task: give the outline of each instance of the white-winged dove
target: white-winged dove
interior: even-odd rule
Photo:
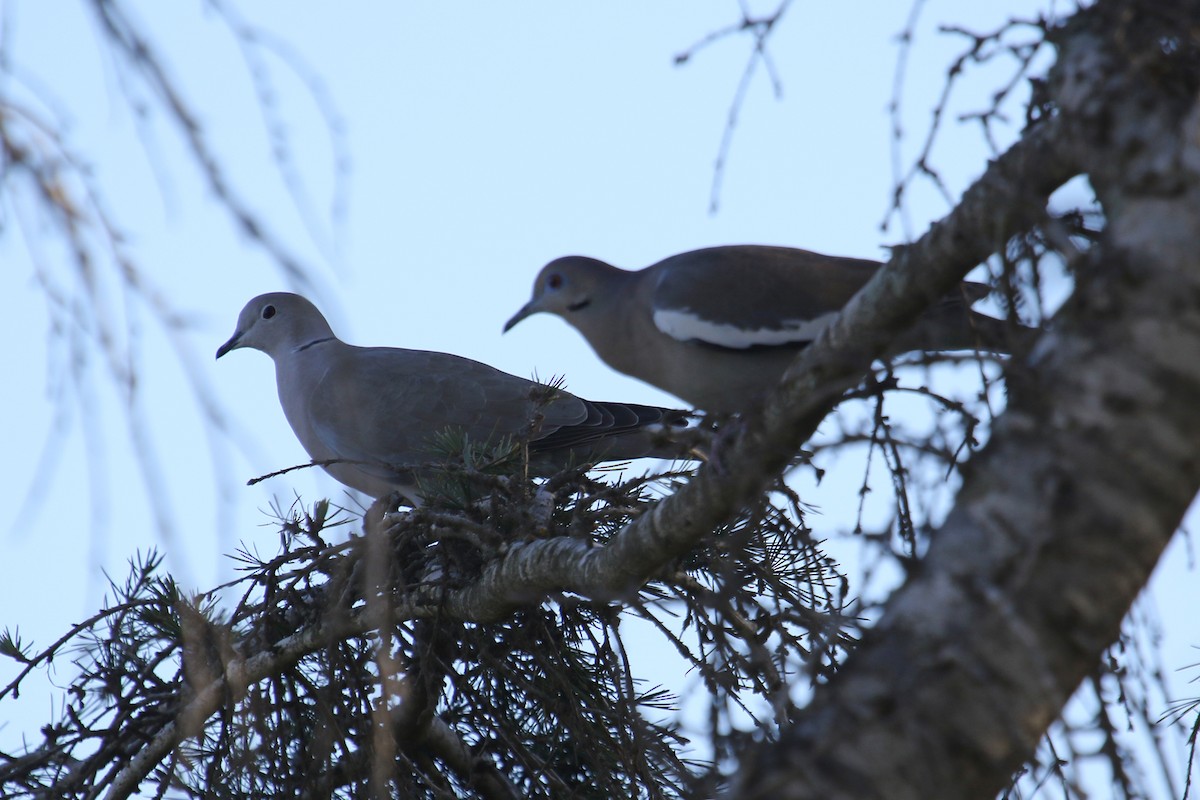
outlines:
[[[304,297],[288,293],[270,293],[254,298],[241,310],[233,336],[216,351],[217,358],[244,346],[262,351],[274,359],[280,405],[299,440],[314,462],[338,461],[323,467],[339,482],[377,498],[397,490],[414,503],[420,503],[422,468],[448,457],[437,446],[438,435],[452,430],[479,444],[497,443],[506,437],[527,437],[532,469],[543,475],[567,465],[644,457],[676,458],[683,449],[663,440],[661,428],[680,424],[685,414],[648,406],[582,400],[568,393],[503,372],[476,361],[449,354],[384,347],[358,347],[339,341],[318,309]]]
[[[534,284],[532,299],[505,324],[505,332],[533,313],[548,312],[562,317],[582,334],[600,358],[611,367],[671,393],[698,408],[713,412],[740,412],[756,406],[777,383],[790,363],[882,265],[877,261],[829,256],[799,249],[772,246],[740,245],[703,249],[672,256],[640,271],[627,271],[590,257],[570,256],[557,259],[544,266]],[[1011,328],[1006,322],[971,311],[969,305],[987,294],[985,285],[963,282],[961,290],[934,305],[887,353],[977,349],[1008,353]]]

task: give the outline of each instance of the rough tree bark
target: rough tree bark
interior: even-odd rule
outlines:
[[[778,742],[746,755],[736,796],[746,798],[986,798],[1004,789],[1084,677],[1092,672],[1200,487],[1200,170],[1200,4],[1106,1],[1080,12],[1052,36],[1060,55],[1050,83],[1056,151],[1073,153],[1092,182],[1107,218],[1102,240],[1075,266],[1076,292],[1026,362],[1010,376],[1010,403],[985,451],[973,462],[954,510],[915,574],[891,599],[879,624]]]

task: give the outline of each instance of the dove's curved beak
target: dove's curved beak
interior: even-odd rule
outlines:
[[[238,331],[230,339],[219,347],[216,352],[216,358],[218,359],[229,352],[240,347],[240,340],[242,336],[242,332]]]
[[[538,303],[537,297],[524,306],[506,322],[502,331],[506,333],[511,329],[526,318],[543,310]]]

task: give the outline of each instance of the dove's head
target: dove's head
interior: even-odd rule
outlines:
[[[535,281],[531,300],[503,326],[506,332],[530,315],[540,312],[546,312],[558,315],[578,327],[598,302],[604,302],[612,293],[607,290],[607,285],[629,274],[625,271],[596,259],[580,256],[567,256],[552,261],[542,269]]]
[[[294,352],[316,342],[333,338],[332,330],[321,312],[306,298],[292,293],[277,292],[260,295],[249,301],[240,313],[234,333],[216,352],[217,359],[233,350],[246,347],[259,350],[274,358],[289,352]]]

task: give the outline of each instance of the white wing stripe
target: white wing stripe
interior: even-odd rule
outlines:
[[[703,319],[688,311],[677,309],[655,309],[653,316],[654,325],[663,333],[679,341],[698,340],[712,344],[735,349],[744,349],[756,346],[781,345],[808,342],[815,338],[837,313],[831,312],[812,319],[794,320],[783,320],[776,326],[769,328],[746,329],[729,323],[718,323]]]

